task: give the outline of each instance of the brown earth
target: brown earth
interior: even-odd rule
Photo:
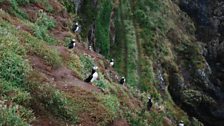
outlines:
[[[114,121],[113,122],[110,126],[130,126],[127,121],[128,120],[123,119],[119,119]]]

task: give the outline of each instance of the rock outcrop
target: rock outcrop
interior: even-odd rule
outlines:
[[[178,74],[173,74],[170,79],[170,83],[169,90],[175,101],[191,115],[193,115],[200,119],[207,126],[224,126],[224,108],[223,110],[224,102],[224,84],[223,80],[224,76],[224,59],[224,36],[224,2],[221,0],[180,0],[175,2],[180,6],[180,8],[184,11],[192,18],[195,24],[196,28],[195,37],[196,35],[197,41],[203,42],[199,44],[201,44],[202,50],[201,54],[197,54],[205,57],[206,61],[203,61],[201,66],[196,65],[185,67],[187,66],[182,66],[182,68],[187,68],[187,70],[181,70],[182,72],[183,78],[179,77]]]

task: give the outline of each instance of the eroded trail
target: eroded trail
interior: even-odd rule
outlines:
[[[36,56],[30,56],[29,58],[33,68],[41,73],[42,73],[45,78],[49,83],[54,84],[54,86],[62,90],[66,90],[72,87],[78,87],[87,91],[93,92],[91,91],[97,92],[101,92],[99,91],[101,90],[96,87],[81,80],[76,77],[73,71],[63,66],[55,69],[45,64],[43,60],[40,58]]]

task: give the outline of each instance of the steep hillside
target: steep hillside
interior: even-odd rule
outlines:
[[[217,95],[222,96],[221,89],[213,83],[210,83],[211,70],[203,54],[203,48],[195,36],[196,27],[190,17],[179,8],[181,2],[176,0],[87,0],[0,0],[0,98],[0,125],[7,126],[23,125],[44,126],[70,125],[87,126],[176,126],[180,120],[184,121],[185,125],[192,126],[202,126],[201,120],[206,125],[212,125],[209,121],[217,121],[216,125],[223,125],[223,121],[221,115],[217,118],[213,116],[212,110],[216,109],[218,113],[223,111],[217,108]],[[98,66],[99,79],[91,84],[83,81],[91,73],[92,66]],[[81,33],[74,33],[71,29],[75,22],[81,23]],[[153,102],[153,106],[151,111],[147,111],[147,103],[149,94],[152,98]],[[75,49],[68,49],[67,46],[74,37],[77,40]],[[127,81],[125,85],[118,84],[120,77],[124,75]],[[109,67],[109,58],[115,58],[115,68]],[[87,49],[91,45],[93,50]]]
[[[150,0],[152,1],[143,0],[139,1],[135,0],[116,0],[113,3],[110,19],[110,25],[106,32],[101,33],[102,36],[106,36],[110,35],[110,43],[107,38],[104,45],[110,46],[109,50],[104,47],[97,46],[96,51],[107,49],[107,53],[98,51],[107,56],[109,52],[109,57],[114,57],[117,63],[116,70],[120,73],[125,75],[130,86],[137,88],[143,91],[149,92],[163,104],[172,102],[169,96],[170,93],[173,100],[192,117],[196,117],[207,125],[223,125],[223,97],[222,74],[223,70],[222,63],[223,44],[222,39],[222,18],[223,2],[218,0],[214,1],[208,0],[171,0]],[[97,16],[101,15],[100,7],[102,2],[98,2],[98,6],[91,2],[87,4],[84,1],[82,6],[91,8],[95,16],[87,26],[97,26],[95,27],[89,27],[90,31],[97,31],[101,29],[97,27],[98,20]],[[111,9],[106,9],[104,12],[104,19],[110,18],[108,14]],[[96,44],[104,38],[96,35],[94,43]],[[88,15],[87,11],[80,10],[81,15]]]
[[[103,56],[91,51],[87,49],[87,45],[84,38],[70,31],[72,20],[81,18],[76,15],[69,12],[66,1],[57,1],[53,0],[45,1],[36,1],[2,0],[0,3],[0,32],[1,36],[0,41],[0,45],[1,49],[0,54],[0,82],[1,98],[0,125],[34,125],[70,125],[74,124],[86,126],[103,125],[172,125],[180,119],[176,116],[170,114],[165,108],[161,109],[161,104],[154,106],[151,112],[146,112],[146,105],[148,93],[139,91],[134,88],[119,85],[117,80],[118,74],[111,68],[105,69],[108,63]],[[100,78],[92,85],[84,82],[83,79],[86,78],[94,65],[98,65]],[[75,49],[69,51],[66,46],[73,37],[79,40]],[[85,25],[83,25],[83,33],[85,30]],[[178,111],[184,115],[183,111]]]

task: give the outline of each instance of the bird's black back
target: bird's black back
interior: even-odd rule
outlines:
[[[93,69],[92,69],[91,75],[92,73],[92,75],[97,71]]]
[[[68,44],[68,48],[71,49],[74,47],[73,42],[71,42]]]
[[[152,106],[152,102],[151,99],[149,99],[147,104],[147,108],[149,112]]]
[[[121,84],[124,84],[124,79],[122,79],[118,82]]]
[[[89,77],[84,80],[85,82],[89,83],[93,77],[92,73],[90,76],[89,74]]]
[[[78,25],[75,24],[72,29],[72,31],[76,32],[74,31],[77,29]]]

